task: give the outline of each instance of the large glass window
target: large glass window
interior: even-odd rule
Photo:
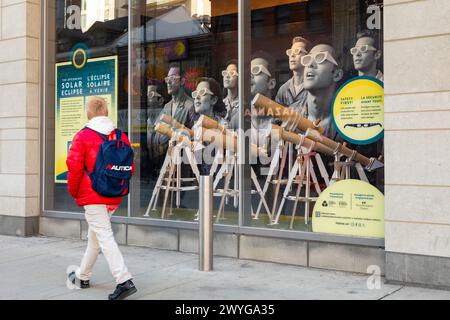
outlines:
[[[376,194],[358,188],[357,179],[376,188],[381,196],[384,190],[383,149],[383,75],[382,0],[284,0],[280,1],[158,0],[47,0],[48,13],[45,118],[45,169],[44,210],[81,212],[67,192],[65,158],[74,134],[85,125],[85,101],[91,96],[100,96],[108,102],[111,120],[128,135],[135,152],[135,172],[129,197],[123,202],[118,214],[135,218],[194,222],[198,219],[199,175],[211,175],[214,180],[215,223],[258,228],[319,232],[332,232],[314,228],[313,220],[322,217],[334,218],[340,224],[366,230],[369,221],[380,223],[381,215],[366,217],[334,213],[324,207],[351,211],[352,205],[366,212],[373,211]],[[340,181],[350,181],[352,190],[348,199],[346,192],[332,189]],[[363,232],[348,231],[352,235],[368,235]],[[325,200],[322,196],[328,192],[332,198]],[[239,149],[247,150],[242,158]],[[314,209],[319,201],[323,208]]]
[[[46,74],[45,114],[45,147],[44,156],[45,162],[44,209],[54,211],[79,212],[83,209],[78,207],[67,191],[67,169],[65,161],[73,137],[77,131],[84,127],[87,121],[85,106],[90,96],[100,96],[108,102],[109,115],[117,127],[128,134],[128,41],[126,36],[128,28],[128,13],[127,0],[100,0],[96,1],[80,0],[47,0],[47,25],[46,40],[47,64],[44,70]],[[116,215],[127,216],[127,201],[125,200]]]
[[[338,214],[341,207],[350,212],[352,204],[347,200],[323,201],[329,210],[313,210],[318,199],[328,190],[345,198],[346,193],[330,188],[337,182],[343,180],[360,180],[368,182],[382,192],[384,188],[384,169],[370,170],[361,169],[370,159],[379,165],[378,157],[383,154],[383,140],[380,135],[370,141],[354,141],[360,132],[352,131],[349,136],[338,122],[339,115],[336,110],[339,99],[347,99],[346,104],[353,108],[346,118],[345,128],[367,128],[367,133],[374,125],[378,128],[384,125],[371,119],[375,116],[358,115],[354,106],[362,100],[372,105],[372,111],[382,118],[382,107],[368,96],[364,97],[365,81],[382,89],[383,73],[382,53],[383,49],[381,18],[382,1],[336,0],[311,1],[252,1],[251,26],[251,77],[252,115],[251,119],[252,137],[251,145],[261,152],[251,168],[259,179],[252,180],[252,219],[244,219],[246,226],[305,231],[314,231],[312,220],[326,214],[336,219],[336,223],[353,226],[362,230],[368,226],[367,218],[359,216],[352,217]],[[344,97],[351,80],[361,88],[354,97]],[[316,143],[307,133],[308,127],[323,131]],[[356,157],[356,152],[365,157],[363,165],[357,161],[347,161],[352,154]],[[378,225],[382,225],[382,215],[377,214]],[[340,152],[345,145],[347,156]],[[354,189],[358,182],[349,181]],[[330,148],[323,148],[326,141]],[[335,205],[337,210],[329,209]]]
[[[214,161],[227,157],[232,158],[233,151],[224,151],[203,139],[201,122],[208,120],[218,125],[224,125],[227,118],[236,122],[238,92],[237,31],[237,6],[228,2],[203,0],[191,1],[132,1],[132,54],[131,59],[132,71],[138,80],[133,83],[132,108],[132,140],[139,145],[136,155],[136,172],[132,193],[132,217],[190,221],[197,221],[199,176],[211,174],[215,179],[215,208],[221,213],[216,215],[216,223],[238,224],[238,213],[236,165],[229,165],[223,161]]]

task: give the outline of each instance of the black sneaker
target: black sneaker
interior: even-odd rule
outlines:
[[[71,283],[75,285],[81,289],[85,289],[90,288],[90,284],[89,280],[82,280],[77,277],[74,270],[68,275],[68,279],[72,282]]]
[[[129,280],[125,282],[117,285],[115,291],[111,294],[108,296],[109,300],[121,300],[137,292],[137,290],[134,284],[131,280]]]

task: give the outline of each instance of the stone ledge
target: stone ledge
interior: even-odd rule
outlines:
[[[386,252],[386,282],[399,284],[397,283],[425,286],[432,288],[450,289],[450,258],[433,256],[417,255],[392,252]]]
[[[307,241],[272,238],[256,236],[241,235],[239,243],[239,258],[244,259],[281,263],[303,266],[307,266]]]
[[[179,249],[178,240],[179,234],[178,236],[179,230],[172,228],[154,227],[146,226],[128,225],[128,244],[137,246],[154,248],[159,249],[173,250],[178,251]]]
[[[66,238],[77,239],[81,239],[81,221],[79,220],[63,219],[55,218],[41,217],[39,227],[39,233],[46,236]]]
[[[35,235],[39,232],[39,217],[36,216],[32,217],[18,217],[14,216],[0,215],[0,234],[4,235],[8,235],[24,237],[29,237]]]
[[[331,243],[309,242],[309,249],[308,253],[309,261],[309,266],[315,268],[327,269],[360,273],[369,274],[372,272],[367,269],[371,266],[375,266],[379,267],[382,275],[385,273],[385,258],[384,249],[380,248],[375,248],[360,246],[337,244]]]
[[[216,256],[231,257],[238,258],[238,237],[236,234],[232,234],[219,232],[214,232],[214,241],[213,254]],[[198,253],[199,247],[199,238],[198,231],[194,230],[179,230],[180,241],[179,239],[180,246],[179,250],[182,252],[194,253]]]

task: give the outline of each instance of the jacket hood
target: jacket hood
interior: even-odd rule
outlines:
[[[109,135],[114,129],[115,131],[115,127],[111,119],[105,116],[99,116],[91,119],[86,126],[91,129],[101,133],[105,135]]]

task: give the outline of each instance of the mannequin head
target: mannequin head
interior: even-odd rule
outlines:
[[[379,50],[378,45],[377,38],[374,32],[367,30],[365,30],[358,33],[357,37],[357,41],[354,48],[352,48],[351,53],[353,57],[354,67],[358,71],[360,75],[369,75],[376,72],[378,60],[381,58],[382,54],[381,50]]]
[[[225,108],[223,104],[220,86],[215,79],[211,78],[200,78],[197,82],[196,90],[191,94],[194,99],[194,104],[195,112],[202,115],[211,115],[215,113],[223,112]]]
[[[167,86],[168,93],[173,96],[177,94],[180,90],[180,89],[184,84],[185,79],[181,77],[181,71],[179,66],[175,65],[171,65],[168,72],[167,76],[165,79]]]
[[[312,93],[333,87],[335,87],[337,82],[341,80],[343,76],[343,71],[337,64],[335,50],[332,46],[325,44],[320,44],[311,49],[309,54],[303,57],[302,61],[304,65],[304,85],[305,89]]]
[[[226,89],[233,89],[237,88],[238,84],[238,62],[233,60],[228,63],[226,69],[222,71],[223,81],[223,87]]]
[[[270,59],[261,54],[255,55],[251,62],[251,94],[253,97],[258,93],[270,98],[272,97],[272,93],[276,86],[276,81],[273,70],[271,70]]]
[[[308,53],[309,41],[301,37],[295,37],[292,42],[292,44],[291,48],[286,51],[286,53],[289,59],[289,67],[291,71],[301,72],[303,69],[303,67],[301,63],[301,57],[302,57]]]
[[[158,93],[158,86],[154,84],[150,84],[147,88],[147,96],[148,108],[162,108],[162,107],[164,103],[164,99],[161,94]]]

